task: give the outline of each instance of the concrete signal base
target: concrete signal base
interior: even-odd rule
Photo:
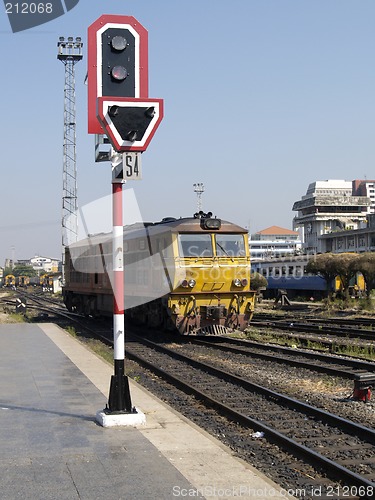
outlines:
[[[103,427],[115,427],[122,426],[135,427],[144,426],[146,423],[146,418],[144,413],[137,409],[135,413],[128,413],[114,414],[116,413],[108,414],[103,410],[96,412],[96,421]]]

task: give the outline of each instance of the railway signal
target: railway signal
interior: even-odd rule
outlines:
[[[112,164],[113,226],[112,253],[114,309],[113,329],[114,333],[114,373],[111,382],[108,407],[97,415],[97,420],[105,426],[114,425],[128,425],[137,420],[137,412],[132,406],[128,382],[124,369],[125,351],[123,241],[122,184],[128,179],[140,179],[140,153],[145,151],[163,117],[163,100],[148,98],[148,32],[133,16],[102,15],[88,29],[88,132],[96,135],[96,156],[99,161],[109,159]],[[99,149],[101,141],[97,138],[105,132],[114,150],[107,154]],[[133,417],[126,422],[122,419],[120,424],[114,424],[113,418],[116,414],[122,416]],[[144,423],[142,418],[139,414],[138,423]]]
[[[94,134],[102,134],[103,130],[97,119],[97,97],[128,97],[141,99],[148,97],[148,32],[133,16],[101,15],[88,29],[88,132]]]
[[[163,100],[159,99],[138,99],[124,98],[110,99],[107,97],[100,97],[98,100],[98,119],[100,122],[115,150],[119,152],[130,151],[145,151],[153,136],[163,117]]]

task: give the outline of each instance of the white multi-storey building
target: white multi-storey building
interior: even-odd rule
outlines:
[[[338,231],[357,229],[365,227],[368,213],[372,206],[371,199],[361,194],[365,191],[362,183],[375,183],[371,181],[324,180],[311,183],[308,187],[307,194],[293,204],[293,211],[299,211],[293,222],[294,228],[301,228],[303,233],[303,252],[308,253],[318,253],[326,251],[320,236]]]
[[[282,257],[294,255],[299,253],[301,249],[302,243],[298,232],[287,229],[277,226],[272,226],[253,234],[252,234],[249,240],[250,254],[252,260],[259,260],[277,257]]]

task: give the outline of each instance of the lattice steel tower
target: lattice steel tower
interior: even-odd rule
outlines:
[[[80,37],[76,37],[75,40],[71,37],[65,38],[59,36],[57,58],[62,61],[65,67],[64,106],[64,128],[63,151],[63,183],[62,206],[62,281],[64,282],[65,247],[77,240],[78,233],[77,214],[77,178],[76,155],[76,117],[75,94],[75,64],[82,59],[82,50],[83,44]]]
[[[194,191],[197,195],[197,208],[198,212],[202,210],[202,195],[204,191],[204,187],[203,183],[195,183],[194,185],[193,183]]]

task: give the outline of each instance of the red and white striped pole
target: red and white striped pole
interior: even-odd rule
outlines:
[[[122,182],[113,180],[112,202],[113,206],[113,224],[112,247],[113,276],[112,281],[114,299],[113,310],[114,359],[114,374],[111,379],[108,407],[110,413],[129,413],[133,412],[132,407],[128,379],[125,375],[125,333],[124,310],[124,273],[123,250],[123,231]]]

